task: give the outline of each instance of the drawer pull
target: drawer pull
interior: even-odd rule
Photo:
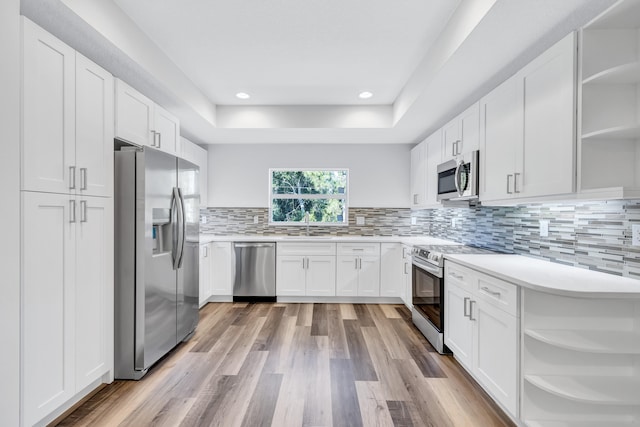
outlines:
[[[494,291],[491,290],[487,287],[482,287],[481,290],[491,295],[496,297],[500,297],[502,293]]]
[[[473,305],[477,303],[475,302],[477,301],[471,300],[469,304],[469,316],[468,316],[470,320],[474,321],[478,320],[476,318],[472,317],[473,313]]]
[[[464,276],[462,276],[458,275],[453,272],[449,272],[449,275],[454,278],[460,280],[464,280]]]
[[[464,317],[470,317],[470,312],[469,314],[467,308],[468,304],[466,304],[470,301],[470,297],[464,297]]]

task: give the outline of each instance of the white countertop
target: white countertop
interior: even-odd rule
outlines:
[[[489,275],[524,287],[543,292],[574,297],[609,298],[623,298],[627,297],[640,298],[640,280],[622,277],[610,274],[564,265],[547,261],[519,255],[506,255],[502,254],[488,255],[477,255],[447,254],[445,258]]]
[[[461,245],[459,243],[432,237],[400,236],[295,236],[273,235],[235,235],[221,236],[206,234],[200,234],[200,243],[205,244],[211,242],[235,242],[239,241],[248,242],[328,242],[349,242],[347,243],[359,242],[401,243],[408,245]]]

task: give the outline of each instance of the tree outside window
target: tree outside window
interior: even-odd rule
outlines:
[[[308,212],[310,224],[337,225],[348,223],[347,212],[348,169],[321,169],[305,170],[283,169],[270,169],[271,192],[270,217],[272,223],[305,223],[305,217]]]

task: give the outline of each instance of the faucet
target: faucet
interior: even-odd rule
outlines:
[[[304,220],[306,224],[306,235],[309,236],[309,225],[310,221],[309,212],[305,212],[304,219]]]

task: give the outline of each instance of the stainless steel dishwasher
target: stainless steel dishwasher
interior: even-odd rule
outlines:
[[[272,242],[238,242],[234,244],[234,276],[233,301],[251,301],[276,302],[276,276],[275,272],[276,260],[276,244]]]

